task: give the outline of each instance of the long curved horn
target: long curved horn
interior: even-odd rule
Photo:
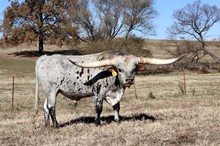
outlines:
[[[179,60],[183,57],[185,56],[181,56],[181,57],[169,59],[161,59],[151,58],[143,57],[139,57],[139,63],[142,64],[152,64],[157,65],[170,64]]]
[[[77,66],[87,68],[95,68],[99,67],[110,66],[114,65],[114,61],[112,59],[108,59],[99,61],[89,62],[79,63],[81,62],[75,62],[69,59],[70,62]]]

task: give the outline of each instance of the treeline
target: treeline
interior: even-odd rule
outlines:
[[[7,45],[11,45],[15,46],[24,43],[38,42],[38,46],[39,54],[44,54],[44,44],[54,44],[60,46],[69,46],[72,48],[76,48],[80,46],[81,49],[86,49],[88,53],[93,53],[108,50],[118,50],[123,51],[137,55],[147,56],[151,56],[151,52],[143,49],[145,39],[137,37],[137,33],[142,34],[142,36],[155,35],[156,33],[154,29],[153,19],[155,19],[158,13],[154,6],[154,0],[24,0],[21,2],[17,0],[10,0],[11,4],[5,9],[2,24],[0,24],[0,31],[3,33],[2,42]],[[182,8],[173,12],[174,23],[167,29],[169,37],[176,40],[178,37],[187,41],[185,38],[191,38],[191,40],[196,40],[199,44],[194,44],[188,43],[183,46],[177,47],[175,52],[168,52],[174,56],[191,53],[191,62],[197,62],[205,56],[208,55],[212,57],[216,62],[220,63],[219,57],[208,49],[207,45],[206,36],[208,32],[216,23],[220,22],[220,8],[215,5],[203,4],[201,0],[196,0],[193,2],[188,4]],[[164,24],[156,24],[160,26]]]
[[[29,43],[38,41],[38,45],[40,54],[44,54],[44,43],[46,42],[51,44],[55,44],[60,46],[64,45],[75,46],[82,42],[88,46],[96,48],[98,47],[94,45],[104,45],[103,48],[112,49],[117,41],[111,42],[115,38],[121,38],[120,46],[124,46],[124,40],[130,37],[135,38],[133,31],[144,33],[145,35],[153,33],[153,25],[151,21],[157,14],[157,11],[154,9],[152,0],[139,0],[135,1],[131,0],[58,0],[25,0],[21,3],[16,0],[11,0],[11,4],[4,12],[4,19],[1,28],[3,35],[5,44],[12,45],[18,45],[22,43]],[[131,39],[135,42],[136,40]]]

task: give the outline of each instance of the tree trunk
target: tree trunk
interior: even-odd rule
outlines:
[[[42,55],[44,54],[44,48],[43,47],[44,41],[42,37],[39,37],[39,47],[38,45],[39,50],[39,54]]]
[[[204,47],[203,49],[204,53],[208,54],[209,55],[215,60],[219,63],[220,63],[220,59],[213,53],[208,50]]]
[[[41,11],[39,14],[40,23],[39,24],[39,47],[38,45],[39,49],[39,54],[42,55],[44,54],[44,50],[43,46],[44,44],[43,29],[43,15]]]
[[[207,48],[206,50],[206,45],[204,41],[203,42],[203,38],[204,37],[200,36],[201,37],[202,49],[204,52],[204,53],[209,55],[215,60],[219,63],[220,63],[220,60],[214,53],[210,52]]]

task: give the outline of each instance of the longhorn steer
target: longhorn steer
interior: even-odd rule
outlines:
[[[134,82],[135,74],[138,70],[142,70],[145,69],[144,64],[169,64],[175,62],[180,58],[168,59],[156,59],[150,58],[138,57],[131,55],[122,55],[119,53],[109,53],[100,53],[88,55],[76,56],[75,55],[71,56],[58,55],[46,56],[47,55],[42,56],[37,60],[35,69],[36,71],[36,81],[35,102],[35,106],[36,114],[38,111],[38,87],[39,81],[43,88],[46,98],[44,105],[45,126],[47,127],[49,124],[49,114],[51,118],[54,127],[59,127],[58,123],[56,119],[55,111],[56,99],[58,92],[69,98],[73,100],[79,100],[82,98],[87,97],[94,96],[95,104],[95,108],[96,114],[95,121],[96,125],[100,125],[100,115],[102,111],[103,100],[106,100],[113,108],[115,113],[114,117],[115,121],[119,121],[120,100],[122,99],[126,87],[130,87]]]

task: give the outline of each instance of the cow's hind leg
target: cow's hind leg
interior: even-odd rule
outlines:
[[[49,118],[49,110],[47,104],[47,99],[45,99],[44,104],[44,115],[45,127],[48,127],[49,125],[49,121],[50,123]]]
[[[49,98],[48,99],[48,105],[49,113],[51,117],[53,125],[53,127],[59,128],[58,127],[58,123],[56,117],[56,113],[55,109],[56,103],[56,92],[55,94],[51,94]]]
[[[57,127],[56,128],[58,127],[58,123],[56,117],[55,107],[56,103],[56,94],[50,94],[50,95],[45,101],[44,107],[45,117],[45,126],[48,127],[49,125],[49,114],[51,118],[52,119],[53,127]]]
[[[55,111],[55,107],[51,107],[50,109],[49,107],[49,112],[53,123],[53,127],[54,127],[58,128],[59,127],[56,117]]]

